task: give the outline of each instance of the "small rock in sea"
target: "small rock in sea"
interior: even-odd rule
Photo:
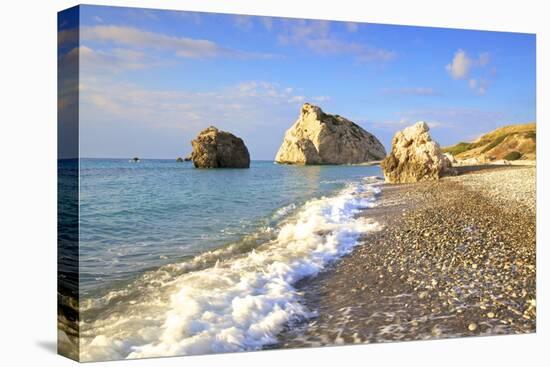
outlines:
[[[477,326],[478,327],[476,323],[470,323],[468,326],[468,330],[473,331],[477,330]]]
[[[191,142],[193,149],[191,154],[191,158],[196,168],[250,168],[250,156],[247,147],[242,139],[228,132],[222,131],[212,126],[200,131],[198,136]]]

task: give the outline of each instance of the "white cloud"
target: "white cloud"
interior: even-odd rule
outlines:
[[[72,28],[70,29],[63,30],[58,32],[57,36],[58,48],[69,47],[67,48],[72,48],[79,44],[79,32],[77,28]]]
[[[404,87],[402,88],[387,88],[383,89],[383,94],[396,95],[407,95],[428,96],[433,96],[441,94],[434,89],[429,87]]]
[[[157,21],[160,19],[157,15],[155,11],[150,10],[146,9],[143,9],[143,15],[147,18]]]
[[[246,58],[269,58],[275,55],[269,54],[257,53],[231,49],[222,47],[212,41],[203,39],[195,39],[187,37],[177,37],[155,32],[145,31],[133,27],[109,25],[92,26],[82,27],[80,33],[81,41],[87,42],[92,41],[108,43],[141,49],[149,48],[156,49],[164,49],[173,52],[178,56],[188,58],[206,58],[223,57]]]
[[[204,127],[215,122],[238,125],[246,122],[250,128],[256,128],[264,123],[269,123],[269,119],[265,119],[266,111],[276,107],[297,114],[300,104],[308,100],[329,100],[328,96],[309,97],[293,94],[294,88],[281,86],[277,84],[264,81],[248,81],[217,90],[205,92],[194,92],[183,90],[157,90],[140,87],[136,85],[113,82],[105,79],[87,78],[80,85],[80,97],[84,109],[83,116],[94,117],[96,122],[123,119],[140,124],[186,129]]]
[[[483,95],[486,93],[490,82],[487,78],[478,78],[470,77],[474,68],[482,69],[490,64],[490,54],[487,52],[480,53],[477,58],[470,58],[465,51],[459,48],[456,52],[451,63],[446,66],[446,69],[454,79],[465,79],[469,78],[468,82],[468,86],[478,94]],[[490,69],[490,74],[495,74],[495,69],[494,67]]]
[[[488,52],[484,52],[479,55],[478,64],[480,66],[485,66],[489,64],[490,60],[490,56]]]
[[[273,20],[271,17],[267,17],[263,16],[258,18],[265,28],[266,30],[271,31],[273,27]]]
[[[452,125],[435,120],[429,119],[414,118],[410,116],[403,116],[396,120],[388,120],[381,122],[372,124],[374,127],[388,130],[395,131],[401,130],[405,128],[414,124],[419,121],[425,121],[431,129],[434,128],[447,128],[452,127]]]
[[[242,30],[247,31],[253,28],[253,21],[251,16],[243,15],[235,15],[234,17],[233,15],[233,20],[236,27]]]
[[[87,74],[80,84],[81,148],[85,156],[122,156],[135,154],[133,149],[138,146],[151,146],[151,154],[169,156],[186,154],[190,148],[189,141],[201,130],[210,125],[232,132],[246,140],[252,156],[264,159],[271,159],[278,148],[285,131],[297,118],[301,104],[315,97],[295,94],[296,88],[263,81],[247,81],[215,90],[199,92],[186,90],[166,90],[142,87],[138,85],[114,81],[100,75],[92,77]],[[161,148],[151,143],[163,144]]]
[[[451,63],[446,66],[446,70],[450,73],[453,78],[458,79],[462,79],[466,78],[469,74],[472,66],[472,60],[468,56],[465,51],[459,49],[455,54]]]
[[[304,97],[306,96],[296,95],[298,96],[294,96],[289,99],[290,102],[304,102],[306,98]]]
[[[469,87],[478,93],[478,94],[483,95],[485,94],[489,85],[489,81],[485,79],[479,79],[471,78],[469,81]]]
[[[282,45],[290,45],[300,47],[304,47],[315,53],[323,55],[332,55],[347,54],[354,55],[356,60],[365,62],[376,61],[389,61],[395,58],[396,52],[383,49],[371,45],[343,40],[339,38],[331,32],[331,22],[323,20],[285,20],[281,20],[281,31],[278,36],[278,42]]]
[[[433,108],[409,110],[400,112],[396,114],[396,118],[376,123],[377,127],[393,130],[411,125],[418,121],[426,121],[430,127],[437,128],[446,128],[462,131],[472,130],[473,125],[481,131],[488,130],[492,127],[504,123],[505,114],[499,111],[482,110],[473,108],[447,107],[449,108]]]
[[[316,102],[326,102],[331,100],[331,97],[329,96],[316,96],[312,97],[312,100]]]
[[[192,21],[193,23],[197,25],[202,24],[203,21],[201,13],[196,12],[184,11],[174,11],[168,13],[177,17],[183,19],[186,21]]]
[[[74,51],[79,53],[80,69],[81,74],[86,74],[91,75],[98,72],[106,72],[117,73],[128,70],[136,70],[146,68],[155,63],[142,52],[128,49],[115,48],[108,51],[96,50],[82,44],[79,48],[75,48]]]
[[[357,31],[359,27],[359,24],[354,22],[346,22],[345,25],[347,30],[352,33]]]
[[[377,48],[370,46],[364,46],[356,58],[360,61],[382,61],[384,62],[393,60],[396,56],[396,52]]]

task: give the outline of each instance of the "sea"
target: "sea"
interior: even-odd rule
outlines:
[[[377,205],[382,181],[380,167],[364,165],[318,166],[278,165],[271,161],[252,161],[249,169],[197,169],[189,162],[178,163],[174,160],[144,159],[137,163],[124,159],[80,159],[79,181],[79,252],[80,348],[82,360],[102,360],[257,350],[275,344],[280,331],[315,316],[315,310],[306,308],[301,301],[303,295],[294,288],[297,281],[316,275],[340,257],[350,253],[363,234],[380,229],[380,225],[368,217],[368,209]]]

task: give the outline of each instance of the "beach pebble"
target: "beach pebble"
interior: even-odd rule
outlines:
[[[523,206],[527,202],[535,203],[534,187],[535,168],[508,168],[504,170],[483,171],[405,187],[386,189],[378,209],[388,205],[388,213],[380,211],[380,223],[384,223],[384,230],[369,234],[362,245],[354,249],[354,256],[345,257],[337,266],[333,277],[328,283],[325,277],[317,283],[325,310],[320,315],[320,326],[308,331],[308,345],[317,345],[331,327],[339,331],[343,324],[354,325],[341,335],[346,341],[355,339],[354,332],[365,342],[427,339],[435,337],[464,336],[482,334],[505,334],[534,332],[536,328],[536,256],[536,231],[534,211]],[[338,317],[343,304],[353,305],[349,314]],[[409,208],[405,217],[394,211],[400,204]],[[519,192],[521,200],[508,200],[509,193],[514,191]],[[350,289],[360,287],[363,292],[351,293]],[[497,201],[488,196],[498,190]],[[293,339],[289,345],[303,345]]]

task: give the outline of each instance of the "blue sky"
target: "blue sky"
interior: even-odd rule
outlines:
[[[82,157],[129,157],[172,158],[190,153],[190,140],[202,129],[212,124],[244,138],[253,159],[273,159],[285,132],[297,118],[301,104],[307,102],[319,105],[327,112],[347,117],[378,137],[388,149],[395,132],[419,120],[427,120],[435,139],[443,146],[474,139],[479,135],[502,125],[535,121],[535,35],[524,34],[263,17],[89,6],[80,6],[80,151]],[[61,26],[60,32],[71,31]]]

